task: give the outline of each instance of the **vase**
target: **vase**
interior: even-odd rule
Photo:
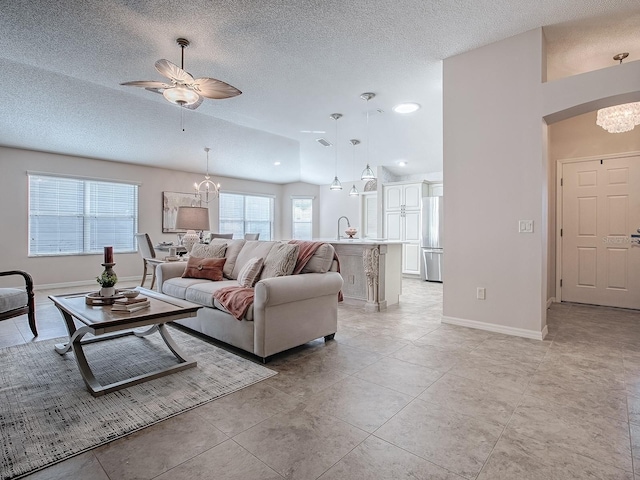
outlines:
[[[103,297],[112,297],[116,294],[116,290],[114,286],[110,287],[101,287],[100,292],[100,296]]]

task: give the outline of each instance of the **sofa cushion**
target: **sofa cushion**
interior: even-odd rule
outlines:
[[[252,258],[264,258],[266,259],[269,253],[275,246],[280,244],[279,242],[271,241],[246,241],[237,258],[236,264],[231,278],[237,279],[240,271]]]
[[[226,262],[223,269],[224,276],[229,279],[235,279],[238,277],[232,275],[235,267],[238,256],[245,243],[245,239],[237,239],[233,240],[225,239],[212,239],[209,245],[223,244],[227,245],[225,254]]]
[[[223,267],[226,260],[225,258],[201,258],[190,256],[187,263],[184,273],[182,275],[183,278],[189,278],[206,279],[214,281],[223,281]]]
[[[190,253],[190,256],[201,258],[224,258],[227,247],[227,243],[216,243],[214,244],[198,244],[194,245]]]
[[[162,293],[181,299],[186,299],[186,289],[194,285],[201,284],[212,284],[216,285],[223,282],[212,282],[208,280],[177,277],[176,277],[165,280],[162,284]]]
[[[238,284],[243,287],[250,288],[254,286],[260,275],[264,263],[264,259],[255,257],[250,259],[240,271],[238,277]]]
[[[324,242],[317,250],[302,270],[301,273],[327,273],[331,267],[333,260],[335,251],[332,245]]]
[[[212,282],[208,281],[206,282],[193,284],[186,289],[185,300],[208,307],[214,307],[213,299],[212,295],[217,289],[230,286],[238,286],[235,280],[224,280],[217,282]]]
[[[299,245],[285,244],[280,243],[275,246],[272,249],[266,257],[260,279],[291,275],[295,267],[296,262],[299,250]]]
[[[24,307],[28,304],[28,296],[26,292],[22,290],[13,288],[0,288],[0,313],[8,312],[9,311]]]

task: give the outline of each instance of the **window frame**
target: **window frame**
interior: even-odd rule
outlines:
[[[262,234],[260,240],[269,240],[273,241],[275,237],[275,195],[255,193],[251,193],[234,191],[221,191],[219,195],[218,206],[218,231],[221,233],[230,233],[232,232],[223,231],[224,229],[221,223],[223,221],[221,196],[226,195],[233,195],[243,197],[243,218],[239,219],[225,220],[228,221],[235,221],[242,222],[243,226],[243,234],[241,238],[244,238],[244,234],[249,233],[258,233],[251,231],[247,231],[247,224],[254,220],[247,220],[246,201],[247,197],[261,198],[265,198],[269,200],[269,220],[270,238],[264,238]]]
[[[132,218],[131,233],[131,243],[125,248],[120,248],[114,244],[114,253],[138,253],[138,246],[134,235],[138,232],[139,214],[139,189],[141,183],[121,180],[34,171],[27,171],[27,231],[28,235],[27,258],[82,256],[103,254],[103,247],[108,245],[95,240],[95,235],[91,236],[91,219],[97,215],[95,211],[91,213],[97,203],[91,199],[92,193],[90,184],[123,185],[134,187],[131,196],[127,198],[131,201],[131,215],[120,217],[112,215],[104,218]],[[32,182],[43,177],[71,181],[82,182],[82,196],[77,199],[82,201],[82,212],[79,216],[82,224],[81,232],[82,238],[78,240],[74,246],[79,246],[82,250],[72,251],[37,253],[32,252],[32,218],[38,216],[37,212],[32,211]],[[69,216],[77,215],[76,211],[69,212]],[[92,242],[95,248],[91,249]]]
[[[290,197],[291,213],[291,238],[298,240],[313,240],[313,225],[314,227],[313,218],[313,203],[315,199],[315,196],[307,195],[293,195]],[[311,220],[308,222],[296,222],[294,213],[296,200],[309,200],[311,203]],[[311,228],[310,238],[297,238],[295,235],[295,224],[309,224]]]

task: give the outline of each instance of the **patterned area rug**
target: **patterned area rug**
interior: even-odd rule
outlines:
[[[50,340],[0,349],[0,479],[16,478],[118,438],[273,376],[275,372],[171,327],[171,334],[183,351],[199,363],[195,367],[96,398],[87,391],[72,353],[61,356],[54,351],[54,345],[65,339]],[[142,338],[129,336],[85,346],[85,352],[96,377],[103,383],[109,383],[175,364],[177,360],[163,342],[159,333]]]

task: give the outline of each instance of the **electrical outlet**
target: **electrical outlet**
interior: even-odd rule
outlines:
[[[480,300],[485,300],[486,298],[486,289],[482,287],[478,287],[477,290],[477,299]]]
[[[521,233],[533,233],[533,220],[519,220],[518,225],[518,232]]]

